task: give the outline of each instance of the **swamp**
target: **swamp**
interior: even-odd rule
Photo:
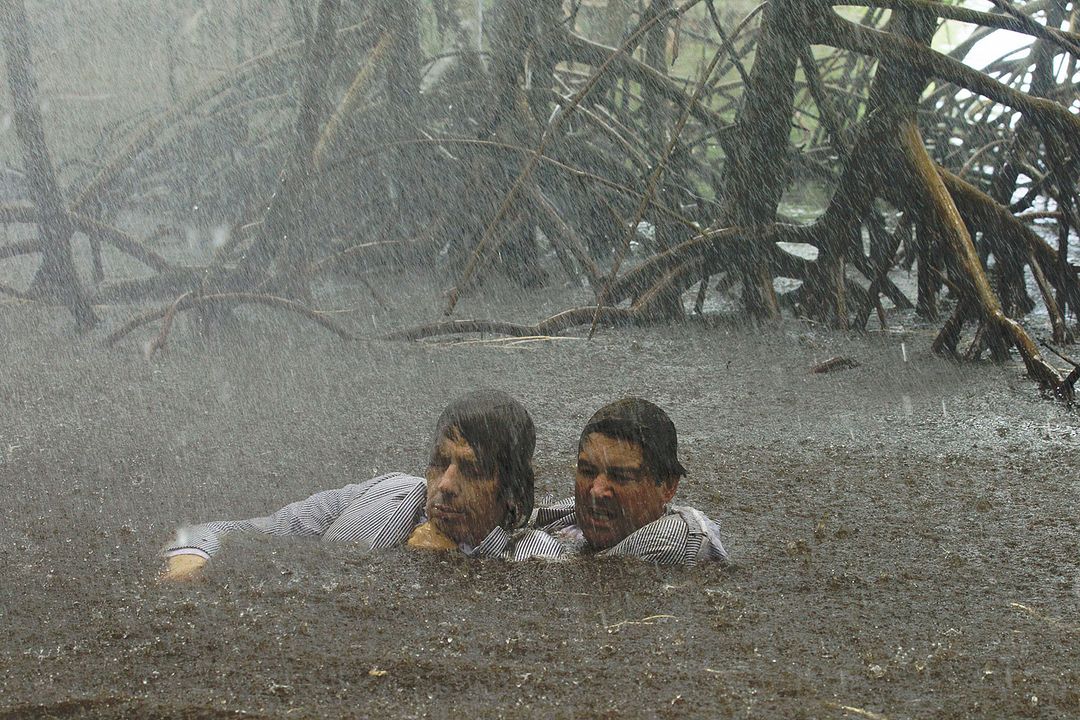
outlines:
[[[719,3],[714,0],[0,0],[4,78],[0,148],[0,718],[452,717],[1067,718],[1080,716],[1080,351],[1080,33],[1074,0],[789,0]],[[510,392],[533,414],[537,504],[572,496],[578,433],[595,409],[623,395],[651,398],[675,420],[685,477],[675,498],[718,521],[731,562],[677,568],[598,556],[515,563],[399,548],[367,554],[344,542],[237,536],[194,582],[162,582],[163,550],[181,524],[262,515],[295,500],[394,470],[423,475],[438,411],[461,392],[486,385]]]

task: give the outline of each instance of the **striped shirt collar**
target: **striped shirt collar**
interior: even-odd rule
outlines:
[[[478,545],[474,547],[467,543],[461,542],[458,547],[463,553],[471,557],[504,557],[510,545],[511,539],[509,533],[502,527],[496,525]]]
[[[726,561],[729,557],[720,540],[720,530],[716,523],[694,508],[678,506],[667,506],[663,515],[656,520],[638,529],[613,546],[596,553],[605,556],[632,556],[661,564],[693,564],[702,560]],[[533,516],[533,524],[561,540],[569,551],[588,549],[578,525],[573,498],[567,498],[550,506],[538,508]]]

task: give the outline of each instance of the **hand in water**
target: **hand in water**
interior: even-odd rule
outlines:
[[[161,577],[162,581],[186,581],[195,579],[200,575],[203,567],[207,564],[207,560],[200,555],[190,554],[179,554],[168,558],[167,567]]]
[[[458,544],[437,529],[433,523],[429,521],[415,528],[407,541],[409,547],[443,551],[458,549]]]

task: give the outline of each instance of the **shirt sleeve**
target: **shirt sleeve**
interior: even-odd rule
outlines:
[[[384,476],[359,484],[351,484],[338,489],[318,492],[303,500],[292,503],[270,515],[239,521],[228,520],[183,527],[178,530],[173,541],[165,550],[166,557],[184,554],[194,554],[209,559],[220,551],[222,543],[226,535],[239,532],[298,537],[321,537],[339,516],[374,484],[390,476]]]
[[[711,519],[706,519],[707,525],[705,527],[709,545],[706,559],[719,561],[725,563],[729,561],[729,556],[720,538],[720,525]]]
[[[703,512],[692,507],[682,506],[673,508],[674,512],[681,516],[689,528],[687,563],[693,564],[699,561],[713,561],[728,562],[728,556],[721,539],[721,533],[719,524],[706,516]]]

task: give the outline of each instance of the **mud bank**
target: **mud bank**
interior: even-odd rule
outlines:
[[[828,334],[794,323],[766,331],[703,323],[515,345],[340,342],[312,326],[268,312],[245,313],[236,336],[202,340],[181,320],[167,355],[146,361],[135,340],[105,351],[98,337],[74,337],[59,314],[10,303],[0,307],[0,489],[0,717],[717,717],[935,717],[1074,717],[1080,713],[1080,421],[1037,395],[1017,366],[957,366],[928,354],[929,338],[916,327],[862,338]],[[364,557],[348,546],[250,539],[233,541],[200,583],[176,587],[156,584],[157,552],[178,522],[259,515],[312,492],[391,470],[420,471],[435,416],[447,398],[478,383],[499,386],[522,398],[537,422],[540,495],[568,495],[577,430],[594,408],[622,394],[644,394],[669,409],[680,431],[683,462],[691,470],[678,495],[718,519],[735,562],[729,568],[659,569],[628,561],[513,565],[399,551]],[[402,277],[385,289],[390,307],[372,313],[363,289],[335,302],[343,319],[369,334],[433,318],[437,295]],[[458,315],[534,320],[567,305],[539,294],[509,303],[466,303]],[[823,375],[808,368],[836,354],[855,359],[860,367]]]

